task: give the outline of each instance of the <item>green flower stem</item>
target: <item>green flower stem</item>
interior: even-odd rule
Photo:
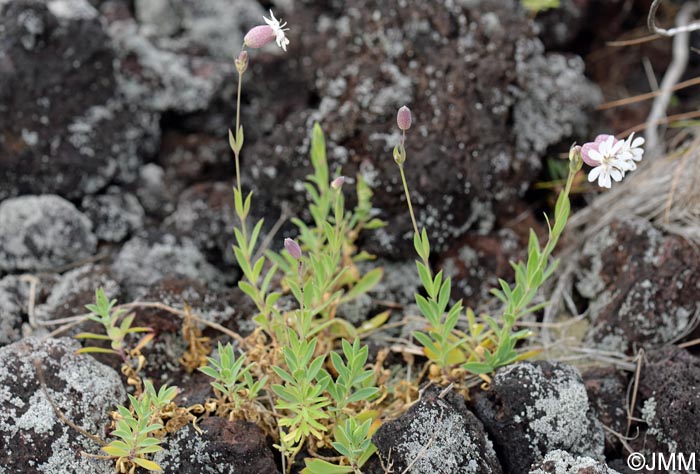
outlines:
[[[236,128],[235,130],[237,134],[240,126],[240,108],[242,89],[242,78],[243,74],[239,72],[238,76],[237,95],[236,118]],[[239,152],[234,150],[235,157],[236,179],[237,188],[239,193],[242,193],[241,181],[240,176],[240,167]]]

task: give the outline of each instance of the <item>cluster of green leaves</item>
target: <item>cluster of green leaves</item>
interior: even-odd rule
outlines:
[[[157,393],[150,381],[145,381],[145,391],[137,398],[132,395],[128,395],[132,409],[121,406],[116,407],[119,417],[116,423],[116,428],[111,434],[115,439],[101,449],[110,456],[116,458],[117,466],[134,465],[153,471],[162,471],[161,466],[145,457],[150,454],[162,451],[161,440],[152,434],[164,429],[158,413],[173,400],[177,393],[177,388],[163,385]]]
[[[349,473],[362,474],[361,468],[377,450],[371,441],[371,435],[372,419],[368,418],[363,423],[354,418],[349,418],[342,424],[337,424],[333,431],[334,439],[332,445],[336,451],[346,458],[348,465],[337,465],[321,459],[305,459],[306,469],[301,472],[305,474],[342,474]]]
[[[372,289],[381,280],[383,273],[381,268],[374,269],[361,276],[355,264],[374,258],[369,253],[356,251],[355,242],[362,231],[377,229],[385,224],[373,216],[374,211],[371,204],[372,191],[362,177],[358,175],[356,188],[357,204],[352,211],[346,211],[342,189],[332,188],[326,153],[325,139],[320,125],[314,124],[311,142],[311,160],[314,172],[306,178],[305,188],[310,198],[309,209],[313,222],[311,226],[297,218],[292,220],[299,230],[298,242],[308,256],[304,261],[304,273],[300,281],[299,262],[287,253],[267,252],[267,256],[284,273],[284,282],[290,289],[301,307],[313,311],[312,326],[337,325],[337,333],[341,336],[354,338],[357,334],[353,327],[340,319],[330,320],[338,305],[355,299]]]
[[[369,437],[372,413],[366,412],[362,415],[364,423],[360,424],[351,405],[364,403],[375,397],[379,390],[374,384],[374,373],[364,368],[368,355],[368,348],[356,340],[351,344],[343,339],[342,346],[344,358],[338,353],[331,351],[330,360],[333,368],[338,375],[336,379],[323,367],[327,354],[314,357],[318,338],[308,340],[289,330],[289,344],[282,349],[287,370],[280,367],[272,367],[283,383],[271,385],[271,389],[277,398],[276,409],[285,414],[279,421],[279,426],[283,428],[279,448],[285,455],[290,464],[310,435],[321,441],[331,426],[335,441],[331,445],[347,459],[347,465],[339,466],[317,459],[306,460],[307,469],[303,472],[314,474],[341,472],[353,472],[347,466],[361,467],[376,449]]]
[[[322,366],[325,359],[325,355],[314,357],[317,341],[316,337],[308,341],[303,337],[298,336],[294,330],[288,330],[288,344],[282,350],[287,370],[274,365],[273,370],[282,381],[282,384],[274,384],[270,387],[277,398],[276,408],[286,414],[277,422],[282,429],[279,448],[291,463],[309,436],[313,436],[321,440],[326,427],[320,421],[330,418],[325,408],[332,403],[324,393],[325,386],[320,379]]]
[[[447,311],[451,294],[451,281],[449,277],[443,279],[443,271],[438,272],[433,278],[429,265],[430,247],[427,233],[424,228],[421,234],[414,234],[414,247],[422,261],[416,261],[419,276],[426,292],[427,298],[419,294],[415,295],[416,302],[422,314],[430,325],[427,333],[418,331],[414,332],[414,337],[423,345],[427,356],[442,368],[460,362],[458,348],[464,340],[455,339],[454,332],[462,310],[462,304],[461,300],[456,303]]]
[[[255,380],[250,372],[252,365],[244,365],[246,361],[245,353],[235,358],[233,346],[229,343],[225,345],[218,344],[218,359],[210,357],[207,358],[209,365],[198,369],[215,380],[211,384],[219,393],[220,398],[233,404],[235,409],[239,409],[244,402],[254,400],[267,383],[268,376]]]
[[[87,317],[91,320],[99,323],[105,328],[105,334],[89,333],[79,333],[75,338],[110,341],[111,348],[95,347],[86,347],[79,349],[76,353],[106,353],[117,354],[126,360],[127,356],[126,338],[129,334],[140,333],[150,333],[143,337],[136,346],[139,350],[152,339],[151,329],[144,327],[131,327],[134,317],[133,313],[125,316],[126,311],[122,309],[114,309],[118,301],[107,299],[103,288],[97,288],[96,293],[95,304],[85,305],[91,313]]]
[[[571,156],[566,187],[559,194],[555,207],[553,227],[546,216],[549,239],[542,248],[534,231],[530,230],[527,262],[511,262],[515,275],[515,281],[512,286],[503,279],[499,280],[500,288],[491,291],[504,305],[503,315],[498,320],[488,315],[481,315],[486,325],[477,323],[474,313],[467,309],[469,333],[465,334],[455,330],[462,311],[461,299],[448,310],[451,288],[450,278],[444,278],[441,271],[433,278],[429,266],[430,246],[425,229],[414,237],[414,246],[421,261],[417,261],[418,272],[427,296],[416,294],[416,301],[422,314],[429,324],[428,332],[417,332],[413,335],[421,343],[427,356],[442,369],[461,363],[463,368],[471,373],[480,374],[488,373],[518,360],[519,356],[516,347],[518,341],[531,335],[529,330],[513,331],[516,322],[524,316],[543,308],[544,304],[532,305],[533,299],[546,280],[553,274],[558,264],[557,260],[549,260],[564,229],[570,213],[569,195],[575,174],[581,169],[580,157]]]

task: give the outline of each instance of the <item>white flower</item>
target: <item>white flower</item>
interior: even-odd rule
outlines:
[[[637,168],[636,162],[640,161],[643,157],[644,151],[641,147],[645,142],[644,138],[640,137],[634,138],[634,133],[632,133],[623,143],[620,153],[621,158],[628,162],[629,170],[633,170]]]
[[[612,135],[599,144],[598,148],[589,150],[588,155],[591,161],[595,162],[597,166],[592,169],[588,176],[588,181],[591,182],[598,180],[598,185],[609,189],[613,180],[617,182],[621,181],[626,171],[633,170],[632,166],[636,167],[633,160],[622,155],[622,150],[626,141],[616,140]]]
[[[276,44],[280,47],[285,51],[287,50],[287,45],[289,44],[289,40],[284,33],[290,29],[284,27],[288,24],[286,22],[280,23],[280,21],[276,19],[271,9],[270,14],[271,18],[263,17],[265,21],[272,29],[276,37]]]

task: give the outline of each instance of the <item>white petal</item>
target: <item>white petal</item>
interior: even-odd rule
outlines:
[[[589,183],[595,181],[597,177],[598,178],[602,171],[603,167],[599,166],[594,168],[589,172],[588,179]]]
[[[603,156],[600,152],[599,150],[589,149],[588,154],[588,155],[590,159],[599,163],[603,161]]]
[[[600,176],[598,181],[600,186],[603,187],[607,188],[611,188],[611,179],[609,174],[605,173]],[[602,180],[602,185],[601,183]]]
[[[610,171],[610,175],[612,178],[614,180],[618,182],[622,180],[623,175],[621,171],[620,170],[616,168],[612,168]]]

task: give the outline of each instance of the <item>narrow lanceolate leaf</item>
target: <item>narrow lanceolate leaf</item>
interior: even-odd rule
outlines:
[[[136,464],[142,467],[151,471],[153,471],[162,472],[162,468],[156,463],[152,461],[141,458],[134,458],[133,461]]]
[[[108,445],[101,448],[104,452],[111,456],[118,457],[122,457],[129,456],[131,450],[109,445]]]
[[[344,474],[353,472],[353,468],[349,466],[339,466],[320,459],[316,459],[306,458],[305,461],[306,467],[302,470],[302,474]]]
[[[375,287],[381,280],[383,276],[383,268],[376,268],[363,276],[359,282],[348,292],[346,294],[340,302],[344,302],[352,300],[366,293]]]
[[[485,374],[493,371],[493,368],[489,364],[477,362],[469,362],[461,366],[469,372],[479,375],[480,374]]]
[[[95,353],[101,353],[118,354],[118,352],[114,350],[110,349],[94,347],[86,347],[80,349],[76,351],[76,354]]]

